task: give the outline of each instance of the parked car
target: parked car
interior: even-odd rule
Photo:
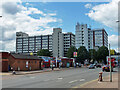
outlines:
[[[98,67],[101,68],[101,66],[102,65],[98,64],[96,66],[97,69]]]
[[[103,73],[104,71],[109,72],[110,71],[110,67],[108,65],[104,65],[102,68]],[[113,67],[112,70],[113,72]]]
[[[95,66],[92,64],[87,68],[91,69],[95,69]]]
[[[76,67],[81,67],[82,66],[81,63],[76,63]]]

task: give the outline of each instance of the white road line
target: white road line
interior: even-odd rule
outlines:
[[[36,77],[30,77],[32,79]]]
[[[57,79],[61,80],[64,78],[60,77]]]
[[[81,79],[80,81],[85,81],[85,79]]]
[[[71,81],[68,83],[73,83],[79,81],[77,80],[73,80],[75,81]]]

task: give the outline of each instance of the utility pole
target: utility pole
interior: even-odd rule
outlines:
[[[110,49],[110,43],[109,46],[109,56],[110,68],[110,82],[112,82],[112,71],[111,60]]]

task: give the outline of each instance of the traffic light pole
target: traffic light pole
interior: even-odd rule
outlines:
[[[112,82],[112,71],[111,60],[110,49],[110,43],[109,46],[109,55],[110,67],[110,82]]]

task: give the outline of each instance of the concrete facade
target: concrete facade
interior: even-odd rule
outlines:
[[[75,36],[75,45],[77,49],[81,46],[85,46],[87,50],[90,49],[90,30],[91,29],[87,28],[87,24],[81,24],[77,23],[76,27]]]
[[[51,35],[47,35],[33,36],[28,36],[30,35],[23,33],[22,35],[22,32],[16,32],[16,52],[19,53],[25,53],[30,54],[32,52],[35,54],[37,54],[37,51],[41,49],[47,49],[52,52],[53,56],[56,57],[61,57],[66,56],[66,54],[71,45],[74,46],[75,46],[75,35],[72,33],[62,33],[62,29],[60,28],[53,28],[53,33]]]
[[[54,28],[53,31],[53,35],[52,33],[53,39],[53,56],[56,57],[63,57],[64,55],[63,50],[64,52],[63,43],[63,36],[62,29],[60,28]]]
[[[69,33],[64,33],[64,56],[66,57],[67,56],[67,52],[71,46],[75,46],[75,35],[73,33],[67,32]]]
[[[91,30],[91,28],[89,28],[88,29],[87,24],[81,24],[77,23],[76,27],[75,36],[75,45],[77,49],[81,46],[85,46],[87,50],[92,49],[96,49],[96,51],[99,47],[104,46],[108,47],[108,36],[107,32],[103,29],[95,29]]]

